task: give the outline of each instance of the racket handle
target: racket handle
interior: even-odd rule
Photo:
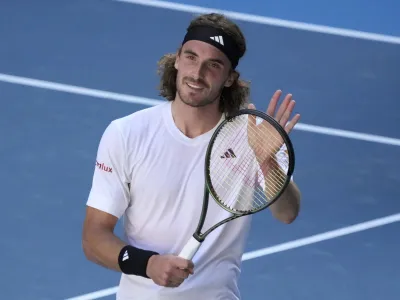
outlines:
[[[179,256],[180,257],[181,257],[188,260],[192,260],[192,259],[196,253],[199,248],[201,244],[201,243],[192,236],[180,253]]]

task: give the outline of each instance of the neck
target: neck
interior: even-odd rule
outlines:
[[[177,97],[172,103],[172,114],[174,121],[176,125],[183,134],[190,138],[194,138],[207,132],[214,128],[220,120],[222,115],[218,108],[219,102],[217,101],[204,107],[192,107],[188,105],[183,102]]]

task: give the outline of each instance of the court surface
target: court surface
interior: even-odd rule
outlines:
[[[216,8],[371,32],[367,39],[340,35],[343,31],[337,30],[332,34],[265,24],[267,19],[245,18],[238,21],[248,39],[248,52],[239,69],[243,77],[253,82],[252,98],[258,109],[265,110],[270,97],[277,88],[293,94],[302,117],[300,126],[292,134],[297,157],[295,178],[303,193],[302,212],[294,224],[284,225],[271,218],[268,212],[256,216],[246,249],[240,286],[243,300],[400,300],[400,192],[400,113],[399,93],[400,79],[400,39],[380,35],[400,35],[400,22],[394,17],[400,6],[392,1],[371,1],[365,7],[360,0],[350,4],[340,1],[335,9],[319,4],[322,13],[316,12],[316,1],[309,0],[300,6],[293,1],[273,1],[266,6],[253,1],[245,8],[242,1],[215,1]],[[87,196],[90,188],[98,142],[109,121],[158,103],[156,61],[165,53],[176,51],[195,8],[165,9],[166,4],[142,5],[105,0],[41,1],[5,1],[0,6],[1,59],[0,68],[1,198],[3,213],[0,223],[2,234],[0,249],[2,262],[0,299],[47,299],[113,299],[120,275],[87,262],[81,248],[81,230]],[[212,5],[211,1],[190,1],[194,5]]]

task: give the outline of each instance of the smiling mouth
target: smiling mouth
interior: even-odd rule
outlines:
[[[186,82],[187,85],[191,88],[198,91],[204,89],[204,86],[200,86],[195,84]]]

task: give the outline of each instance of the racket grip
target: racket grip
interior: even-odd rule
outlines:
[[[201,243],[192,236],[180,253],[179,256],[180,257],[181,257],[188,260],[192,260],[192,259],[196,253],[199,248],[201,244]]]

